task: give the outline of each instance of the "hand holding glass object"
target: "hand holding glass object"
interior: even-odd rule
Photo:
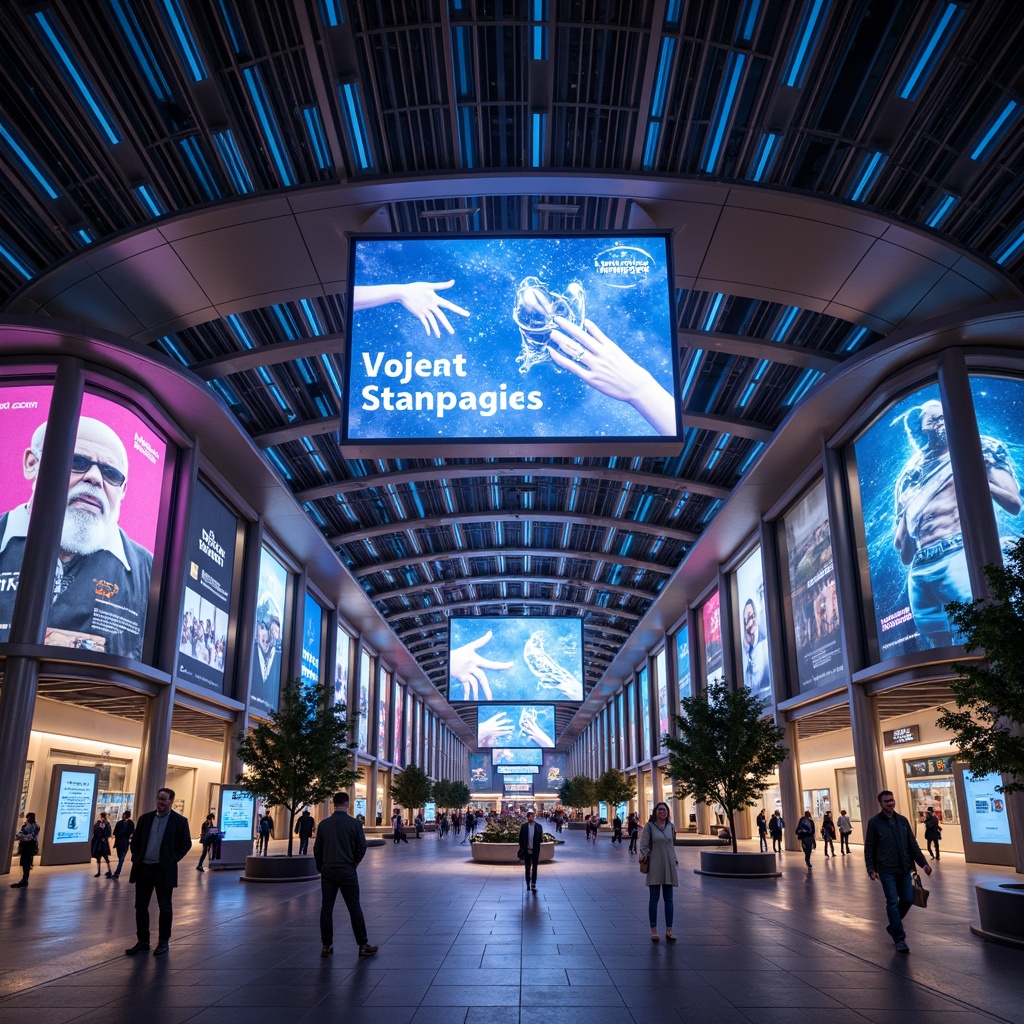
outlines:
[[[551,331],[550,338],[557,346],[549,343],[548,350],[556,365],[578,377],[601,394],[630,404],[662,436],[673,436],[676,431],[675,405],[672,397],[649,372],[640,366],[588,318],[582,328],[563,317],[555,316],[555,321],[560,329]]]
[[[449,310],[462,316],[470,317],[469,311],[436,294],[438,290],[449,289],[456,283],[454,279],[444,282],[413,282],[402,284],[370,285],[357,285],[353,287],[353,310],[360,310],[398,301],[422,323],[428,336],[432,333],[436,338],[440,337],[440,324],[452,335],[455,331],[443,310]]]
[[[450,658],[450,677],[462,684],[462,700],[492,700],[492,694],[488,678],[485,670],[507,670],[513,667],[514,661],[502,662],[487,659],[478,651],[491,640],[493,633],[490,629],[482,636],[451,651]]]
[[[505,712],[499,712],[480,722],[478,730],[479,742],[480,747],[491,747],[497,745],[506,740],[514,731],[514,725]]]
[[[528,706],[523,708],[520,715],[519,728],[522,733],[540,747],[554,747],[554,739],[548,736],[539,726],[536,711]]]

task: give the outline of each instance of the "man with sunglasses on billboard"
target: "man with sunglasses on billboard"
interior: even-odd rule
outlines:
[[[45,644],[100,651],[136,660],[140,660],[153,560],[152,554],[127,536],[118,526],[121,505],[127,491],[128,458],[124,443],[108,425],[85,415],[79,421],[47,625]],[[0,639],[4,639],[9,628],[33,502],[46,427],[45,422],[36,429],[23,456],[22,470],[32,489],[28,502],[0,516]]]

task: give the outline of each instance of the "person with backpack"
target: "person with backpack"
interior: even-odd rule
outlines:
[[[821,835],[823,839],[824,850],[826,859],[830,856],[829,851],[831,848],[831,857],[835,857],[835,851],[834,842],[836,835],[836,826],[831,811],[826,811],[823,818],[821,829]]]
[[[810,810],[806,810],[797,825],[795,832],[797,838],[800,842],[803,849],[805,861],[808,870],[812,870],[811,861],[811,852],[815,845],[815,825]]]
[[[773,852],[779,853],[783,852],[782,838],[784,833],[785,823],[780,811],[776,809],[768,822],[768,831],[771,837]]]
[[[273,835],[273,820],[268,811],[265,811],[263,815],[259,820],[257,828],[257,855],[268,856],[269,846],[269,842]]]

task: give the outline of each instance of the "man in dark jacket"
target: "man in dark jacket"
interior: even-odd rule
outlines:
[[[881,881],[886,901],[886,911],[889,922],[886,928],[900,953],[909,953],[902,921],[913,903],[912,871],[915,863],[930,876],[931,870],[917,842],[908,819],[895,811],[895,797],[891,791],[885,790],[877,795],[881,811],[870,819],[866,827],[864,852],[869,878]]]
[[[137,932],[137,943],[124,951],[129,956],[150,951],[150,924],[149,905],[155,890],[159,909],[158,926],[158,942],[153,952],[156,957],[167,953],[173,918],[172,898],[178,879],[178,862],[191,850],[192,842],[187,819],[171,809],[175,794],[171,789],[163,788],[157,791],[156,810],[141,815],[130,842],[132,864],[129,881],[136,885],[135,905]]]
[[[322,946],[321,956],[326,957],[333,953],[333,909],[339,889],[350,915],[353,932],[362,958],[372,957],[379,949],[369,944],[364,917],[360,906],[357,867],[365,855],[367,844],[362,824],[347,813],[349,798],[348,793],[340,792],[333,796],[334,813],[319,823],[314,844],[314,856],[317,869],[321,875],[322,904],[320,919]]]
[[[304,809],[301,814],[295,825],[294,831],[299,837],[299,855],[308,855],[308,846],[309,840],[315,832],[316,824],[308,809]]]
[[[535,811],[527,811],[527,822],[521,826],[519,837],[519,844],[518,857],[524,863],[526,888],[536,893],[537,872],[540,856],[543,831],[541,824],[535,821]]]

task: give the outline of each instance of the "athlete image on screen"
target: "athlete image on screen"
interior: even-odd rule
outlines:
[[[929,647],[938,647],[953,644],[953,628],[944,609],[952,601],[970,602],[972,597],[941,402],[930,400],[909,410],[902,419],[912,452],[897,477],[894,490],[895,524],[893,543],[908,571],[907,581],[910,606],[916,627]],[[992,500],[1012,515],[1019,515],[1022,505],[1019,482],[1004,442],[982,435],[981,444]]]
[[[742,610],[743,634],[742,655],[744,686],[754,694],[766,697],[770,696],[771,680],[767,638],[761,634],[754,599],[747,598]]]
[[[398,302],[423,324],[426,334],[440,339],[440,325],[450,334],[455,334],[454,329],[444,311],[448,310],[465,317],[471,316],[469,311],[438,295],[437,291],[451,288],[456,283],[454,279],[444,282],[412,282],[404,284],[358,285],[353,286],[353,310],[358,311],[394,302]]]
[[[56,560],[45,644],[104,652],[137,660],[141,659],[153,559],[152,553],[129,538],[118,525],[122,503],[127,493],[128,455],[122,440],[106,423],[83,415],[79,420],[58,556]],[[32,488],[28,501],[0,516],[0,638],[9,628],[33,502],[46,429],[45,421],[35,429],[22,458],[23,475]]]
[[[264,593],[261,597],[257,610],[256,629],[251,669],[250,701],[266,710],[276,710],[280,688],[281,666],[281,616],[277,603],[270,594]]]

